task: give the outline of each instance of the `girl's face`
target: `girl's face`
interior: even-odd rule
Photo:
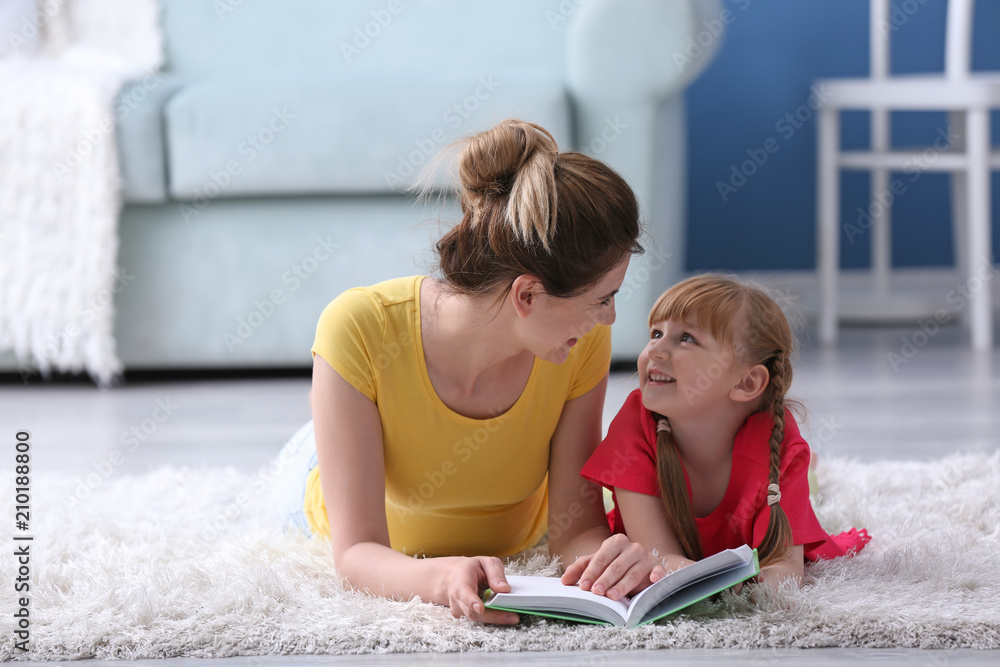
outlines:
[[[648,344],[639,356],[638,371],[644,407],[669,418],[679,418],[687,416],[706,416],[728,402],[730,391],[739,381],[740,367],[730,346],[722,343],[693,323],[668,320],[653,323]]]

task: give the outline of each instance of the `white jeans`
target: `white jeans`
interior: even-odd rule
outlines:
[[[282,448],[275,460],[276,469],[279,470],[272,483],[271,492],[271,499],[273,506],[284,519],[285,524],[301,529],[306,535],[313,535],[304,514],[303,509],[307,478],[311,470],[318,464],[312,419],[294,434]]]

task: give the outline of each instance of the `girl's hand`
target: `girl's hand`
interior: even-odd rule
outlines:
[[[630,541],[624,534],[615,534],[605,540],[596,553],[580,557],[566,569],[561,579],[563,584],[570,585],[579,582],[580,590],[589,590],[598,595],[605,595],[610,599],[616,600],[626,596],[634,595],[665,576],[666,571],[662,564],[639,543]]]
[[[456,618],[464,616],[476,622],[512,625],[518,623],[519,619],[518,615],[510,612],[486,609],[480,593],[487,588],[500,593],[510,592],[510,587],[504,577],[504,567],[499,558],[479,556],[465,558],[455,558],[453,563],[446,572],[446,595],[452,616]]]

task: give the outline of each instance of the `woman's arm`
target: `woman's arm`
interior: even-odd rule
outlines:
[[[332,546],[337,571],[350,585],[384,597],[407,599],[418,594],[423,600],[450,606],[453,616],[467,616],[473,620],[491,623],[517,623],[515,614],[484,609],[479,594],[480,588],[490,587],[500,592],[509,592],[501,560],[492,557],[414,559],[391,549],[385,512],[385,470],[380,416],[375,404],[341,377],[321,356],[315,355],[311,399],[321,485],[330,525]]]
[[[565,405],[551,443],[549,471],[549,547],[551,555],[558,555],[563,563],[570,563],[561,579],[564,584],[580,583],[580,587],[615,599],[646,587],[664,574],[663,568],[638,544],[633,543],[623,535],[611,535],[604,509],[601,487],[581,476],[580,471],[601,440],[601,423],[607,381],[606,377],[587,393],[569,401]],[[649,577],[655,571],[655,579]]]
[[[604,509],[601,487],[581,476],[580,471],[601,440],[601,422],[608,377],[606,375],[593,389],[565,404],[551,441],[549,463],[549,549],[551,554],[560,557],[563,563],[572,562],[582,555],[594,553],[611,534]]]

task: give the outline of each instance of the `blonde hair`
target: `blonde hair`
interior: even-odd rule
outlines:
[[[604,163],[577,152],[560,152],[552,135],[539,125],[517,119],[506,119],[491,128],[462,140],[457,163],[463,219],[436,243],[441,271],[449,287],[467,294],[488,294],[507,289],[519,275],[529,274],[538,278],[546,292],[557,297],[575,296],[598,282],[628,255],[641,253],[638,203],[634,194],[622,177]]]
[[[667,320],[684,321],[692,320],[716,339],[731,348],[736,359],[749,365],[763,365],[769,373],[768,384],[760,398],[758,411],[772,414],[773,426],[768,443],[770,463],[768,484],[779,484],[781,446],[784,436],[786,406],[801,409],[800,403],[785,397],[792,380],[791,356],[794,348],[794,337],[785,316],[776,302],[762,289],[719,274],[705,274],[690,278],[668,289],[656,302],[650,312],[649,325]],[[657,438],[657,472],[663,502],[675,532],[688,559],[700,560],[703,553],[677,447],[670,432],[660,431]],[[779,503],[772,505],[766,533],[758,548],[762,566],[783,559],[792,545],[791,526]]]

